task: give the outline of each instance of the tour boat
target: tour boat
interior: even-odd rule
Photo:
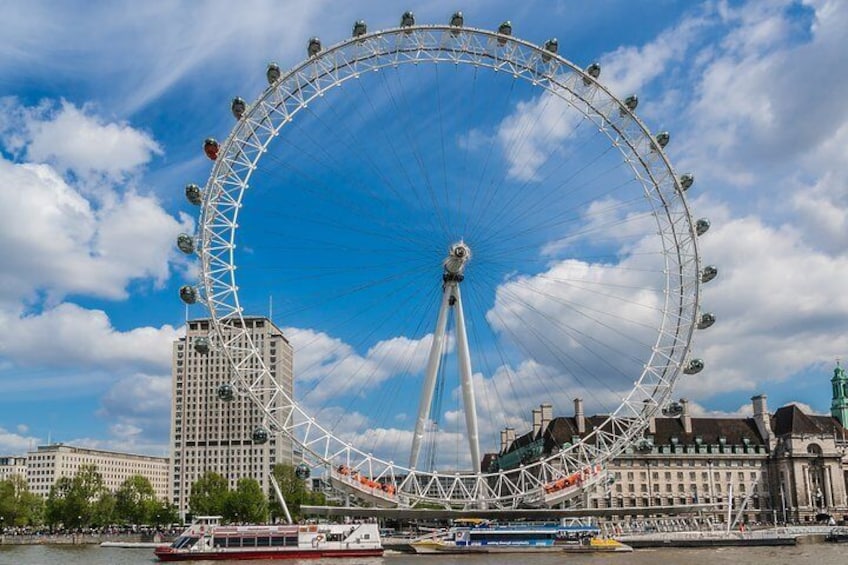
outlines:
[[[154,551],[156,557],[163,562],[210,560],[289,559],[324,558],[336,557],[343,558],[379,556],[383,554],[378,525],[374,523],[288,525],[221,525],[218,516],[200,517],[169,546],[159,546]]]
[[[503,553],[510,552],[519,553],[542,552],[609,552],[632,551],[630,547],[614,540],[600,537],[598,528],[575,521],[559,523],[539,523],[535,522],[499,523],[482,520],[456,520],[451,528],[424,536],[413,541],[410,545],[416,553]]]

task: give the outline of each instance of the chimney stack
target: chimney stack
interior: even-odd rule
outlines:
[[[500,453],[505,453],[507,445],[507,430],[505,429],[500,431]]]
[[[648,428],[647,433],[652,435],[656,433],[656,427],[655,416],[651,416],[648,420]],[[643,414],[648,412],[649,409],[652,405],[650,400],[645,400],[643,406],[643,410],[644,410]]]
[[[691,417],[689,412],[688,401],[687,399],[680,399],[680,403],[682,407],[681,420],[684,429],[684,433],[688,434],[692,434],[692,426]]]
[[[770,422],[770,416],[767,407],[767,396],[762,394],[752,397],[753,417],[755,423],[760,434],[763,438],[768,446],[770,453],[776,447],[776,439],[771,429]]]
[[[533,420],[533,437],[534,439],[539,437],[541,429],[541,409],[537,408],[532,410]]]
[[[583,405],[583,400],[580,398],[574,398],[574,412],[577,429],[578,434],[582,435],[586,432],[585,419]]]
[[[552,404],[548,403],[544,403],[540,405],[541,417],[541,432],[543,435],[546,431],[552,419]]]
[[[510,427],[505,428],[506,436],[506,444],[505,449],[509,449],[512,443],[515,441],[516,437],[514,428]]]

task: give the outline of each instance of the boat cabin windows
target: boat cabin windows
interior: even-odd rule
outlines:
[[[287,536],[281,535],[245,536],[246,537],[234,536],[224,536],[216,537],[214,541],[214,546],[220,548],[241,548],[298,546],[298,538],[296,534]]]

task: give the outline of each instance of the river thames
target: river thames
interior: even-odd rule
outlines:
[[[609,554],[574,554],[522,555],[518,554],[447,556],[388,554],[381,558],[259,561],[255,563],[269,564],[274,563],[293,565],[408,565],[425,563],[429,565],[513,565],[519,562],[523,565],[561,565],[565,562],[583,565],[617,564],[626,565],[662,565],[666,564],[705,565],[737,565],[741,563],[754,565],[825,565],[848,563],[845,544],[816,543],[793,546],[770,547],[687,549],[640,549],[631,553]],[[135,565],[157,563],[151,549],[102,548],[98,546],[60,546],[30,545],[26,546],[0,546],[0,565]],[[245,561],[215,561],[216,565],[245,565]],[[199,563],[208,564],[214,562],[204,561]]]

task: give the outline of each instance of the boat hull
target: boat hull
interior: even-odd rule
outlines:
[[[438,543],[418,542],[409,544],[415,552],[421,554],[479,554],[502,553],[592,553],[629,552],[634,549],[628,545],[610,540],[588,544],[525,545],[498,545],[492,544],[459,546],[446,543]]]
[[[236,550],[226,550],[210,552],[172,552],[167,548],[162,548],[154,552],[157,558],[162,562],[209,561],[238,560],[272,560],[338,558],[378,557],[383,555],[383,549],[340,549],[336,550],[328,549],[264,549],[244,551]]]

